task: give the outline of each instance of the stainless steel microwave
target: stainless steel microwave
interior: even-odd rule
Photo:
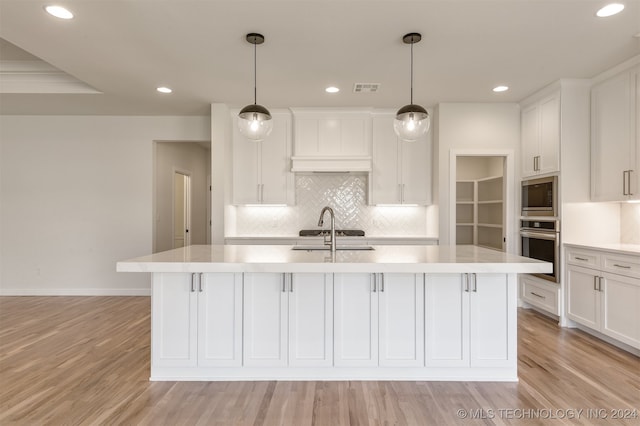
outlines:
[[[557,193],[558,189],[557,180],[557,175],[548,177],[526,180],[522,181],[521,202],[521,216],[544,216],[557,217]]]

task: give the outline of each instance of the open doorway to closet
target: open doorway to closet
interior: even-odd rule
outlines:
[[[452,240],[459,244],[470,244],[507,252],[511,247],[510,225],[513,220],[512,196],[513,188],[511,181],[513,175],[510,155],[486,153],[481,154],[460,152],[452,159],[455,166],[455,187],[452,200],[455,204],[454,210],[456,219],[452,226]]]
[[[191,245],[211,243],[211,142],[175,141],[155,141],[154,146],[154,176],[153,253]]]

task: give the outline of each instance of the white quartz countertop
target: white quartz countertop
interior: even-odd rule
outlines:
[[[278,245],[196,245],[117,262],[117,272],[282,272],[286,273],[315,272],[331,272],[356,273],[360,272],[419,273],[551,273],[553,264],[485,248],[464,245],[456,246],[400,246],[384,245],[374,246],[375,250],[339,250],[333,255],[328,251],[292,250],[292,246]]]
[[[593,249],[606,251],[614,253],[631,255],[634,256],[640,256],[640,245],[636,244],[608,243],[595,243],[597,244],[587,243],[583,244],[579,243],[565,243],[564,246],[569,247],[581,248],[586,249]]]

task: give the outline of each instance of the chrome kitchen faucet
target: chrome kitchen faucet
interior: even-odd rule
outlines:
[[[324,236],[324,245],[330,245],[330,249],[332,253],[335,253],[336,249],[335,221],[335,215],[333,210],[330,206],[325,206],[320,213],[320,217],[318,223],[319,227],[323,226],[325,212],[329,212],[331,220],[330,225],[330,234]]]

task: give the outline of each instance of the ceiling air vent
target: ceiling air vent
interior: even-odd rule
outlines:
[[[356,93],[374,93],[378,91],[380,86],[380,83],[355,83],[354,86],[353,92]]]

